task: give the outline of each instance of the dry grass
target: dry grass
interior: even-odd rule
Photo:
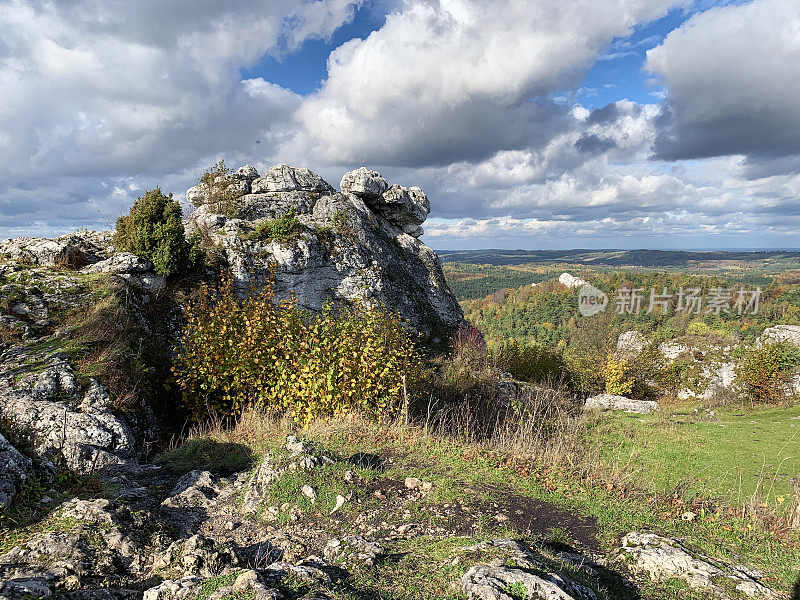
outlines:
[[[150,385],[148,371],[142,359],[141,330],[127,302],[125,284],[113,278],[106,278],[99,283],[96,302],[76,310],[67,317],[66,324],[71,329],[74,340],[87,349],[77,362],[78,371],[83,375],[97,378],[109,388],[115,403],[119,406],[132,405]]]

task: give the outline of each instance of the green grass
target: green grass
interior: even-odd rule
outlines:
[[[620,413],[604,415],[586,435],[602,441],[602,458],[609,467],[626,465],[629,471],[637,473],[636,480],[659,493],[677,492],[684,498],[720,498],[734,504],[741,504],[755,497],[781,512],[790,504],[792,478],[800,474],[800,404],[789,408],[717,410],[718,422],[695,414],[689,408],[665,409],[664,414],[643,416]]]

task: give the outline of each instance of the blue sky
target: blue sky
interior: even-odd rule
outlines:
[[[70,3],[0,0],[6,26],[0,49],[0,78],[5,84],[0,114],[0,159],[9,167],[0,185],[0,238],[18,235],[54,235],[79,228],[105,228],[145,190],[157,184],[181,198],[205,167],[224,157],[230,165],[252,164],[262,171],[281,161],[311,168],[336,185],[344,172],[363,165],[380,170],[391,183],[422,186],[432,202],[424,240],[434,248],[532,248],[597,247],[708,248],[799,247],[800,220],[800,49],[796,42],[800,13],[798,0],[574,0],[560,4],[541,0],[177,0],[166,5],[160,0],[83,0],[78,11]]]

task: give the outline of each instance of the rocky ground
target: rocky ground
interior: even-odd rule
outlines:
[[[183,598],[472,598],[508,600],[522,598],[639,598],[639,581],[681,580],[700,597],[775,597],[750,569],[693,553],[678,540],[631,531],[612,553],[599,550],[596,522],[555,506],[501,490],[462,489],[445,503],[437,484],[415,476],[412,468],[404,479],[395,478],[399,466],[410,468],[402,458],[355,452],[349,456],[328,455],[309,443],[291,437],[252,467],[224,475],[225,465],[205,463],[208,468],[179,473],[188,465],[186,452],[167,453],[156,465],[110,465],[96,479],[96,494],[86,490],[53,508],[42,521],[16,532],[0,557],[0,598],[138,599]],[[203,452],[194,447],[189,453],[202,461]]]

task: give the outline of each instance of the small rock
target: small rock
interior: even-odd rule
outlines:
[[[420,479],[413,477],[406,477],[404,483],[406,488],[411,489],[418,489],[422,485],[422,481]]]
[[[338,511],[344,504],[346,500],[343,496],[337,494],[336,499],[336,504],[332,511],[330,513],[331,515]]]
[[[301,491],[304,496],[308,498],[313,503],[316,501],[317,495],[316,491],[309,485],[307,484],[302,487]]]

